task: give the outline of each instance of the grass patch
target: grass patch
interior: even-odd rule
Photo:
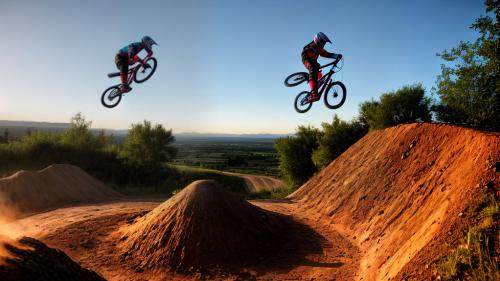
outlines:
[[[493,194],[485,197],[485,203],[479,214],[481,220],[477,225],[470,228],[462,243],[449,254],[438,262],[437,267],[439,275],[445,280],[500,280],[500,272],[498,263],[495,257],[495,243],[495,236],[498,235],[498,222],[499,218],[498,199]]]

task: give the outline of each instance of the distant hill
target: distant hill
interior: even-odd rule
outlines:
[[[69,128],[71,123],[46,122],[26,121],[20,121],[0,120],[0,135],[4,135],[6,130],[10,139],[21,137],[26,134],[30,132],[42,131],[45,132],[60,132]],[[128,130],[102,129],[96,128],[91,130],[93,133],[98,133],[104,130],[106,134],[115,136],[119,140],[125,138],[127,134]]]
[[[69,128],[70,124],[68,123],[62,123],[44,122],[22,121],[18,121],[0,120],[0,127],[18,127],[39,128],[45,128],[60,129],[64,129]]]
[[[10,137],[20,137],[28,132],[39,131],[48,131],[55,132],[64,130],[70,127],[70,123],[48,122],[22,121],[0,120],[0,134],[2,134],[6,128],[9,132]],[[271,140],[290,135],[292,134],[269,134],[265,133],[255,134],[241,134],[219,133],[199,133],[195,132],[177,133],[173,132],[176,138],[181,141],[188,140],[211,141],[221,140],[225,141],[232,140],[257,139],[267,139]],[[90,130],[97,133],[103,130],[107,135],[112,135],[119,139],[126,137],[129,129],[108,129],[94,128]]]
[[[220,139],[218,140],[239,139],[270,139],[270,140],[279,138],[285,136],[289,136],[285,134],[264,134],[266,133],[258,134],[232,134],[226,133],[228,134],[218,133],[195,133],[189,132],[191,133],[182,133],[174,134],[178,140],[192,139],[201,140],[215,140]]]

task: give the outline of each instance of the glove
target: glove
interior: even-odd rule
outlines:
[[[337,56],[337,60],[341,60],[342,58],[342,54],[338,54]]]

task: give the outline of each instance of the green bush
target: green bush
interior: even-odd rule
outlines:
[[[365,135],[368,131],[368,127],[364,124],[356,119],[352,121],[348,122],[339,119],[336,114],[333,119],[332,123],[322,123],[323,133],[319,141],[319,148],[313,152],[312,159],[315,165],[318,169],[322,169],[351,146],[353,144]]]
[[[410,86],[406,86],[393,92],[390,92],[382,94],[379,101],[372,100],[364,102],[360,106],[360,121],[367,124],[370,129],[381,129],[399,124],[412,123],[419,121],[431,121],[430,106],[430,99],[425,96],[425,90],[421,84],[417,84]]]
[[[167,130],[160,124],[152,125],[150,121],[145,121],[141,124],[133,124],[126,139],[121,147],[118,157],[127,168],[128,172],[125,177],[127,182],[139,185],[152,185],[159,188],[165,177],[169,176],[173,172],[169,167],[163,164],[176,157],[177,149],[171,145],[175,140],[171,130]]]
[[[322,134],[320,130],[312,127],[307,127],[299,126],[294,136],[290,136],[278,139],[275,144],[275,146],[280,162],[279,166],[283,178],[288,185],[292,187],[296,187],[299,186],[309,179],[317,170],[317,169],[312,160],[312,152],[317,149],[319,145],[319,140]]]

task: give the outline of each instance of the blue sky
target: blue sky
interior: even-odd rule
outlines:
[[[359,103],[405,85],[421,82],[429,93],[442,62],[435,53],[456,46],[460,40],[473,40],[477,34],[468,28],[475,19],[484,13],[483,0],[433,1],[359,1],[231,0],[128,1],[0,0],[0,51],[2,58],[0,73],[0,119],[65,122],[78,111],[94,122],[92,127],[122,129],[144,120],[160,123],[177,132],[245,133],[291,133],[299,125],[317,126],[332,119],[334,112],[345,120],[357,116]],[[345,105],[339,110],[331,111],[321,103],[315,103],[307,114],[297,114],[293,108],[294,96],[307,88],[305,84],[294,88],[283,87],[283,79],[290,73],[305,70],[300,60],[301,49],[319,30],[333,38],[333,45],[327,45],[327,50],[345,55],[344,67],[337,77],[347,86],[348,95]],[[140,40],[143,35],[151,35],[160,45],[154,51],[160,65],[151,80],[137,86],[112,110],[100,105],[100,95],[105,88],[118,82],[118,78],[110,79],[105,74],[115,71],[114,56],[118,49],[131,42]]]

